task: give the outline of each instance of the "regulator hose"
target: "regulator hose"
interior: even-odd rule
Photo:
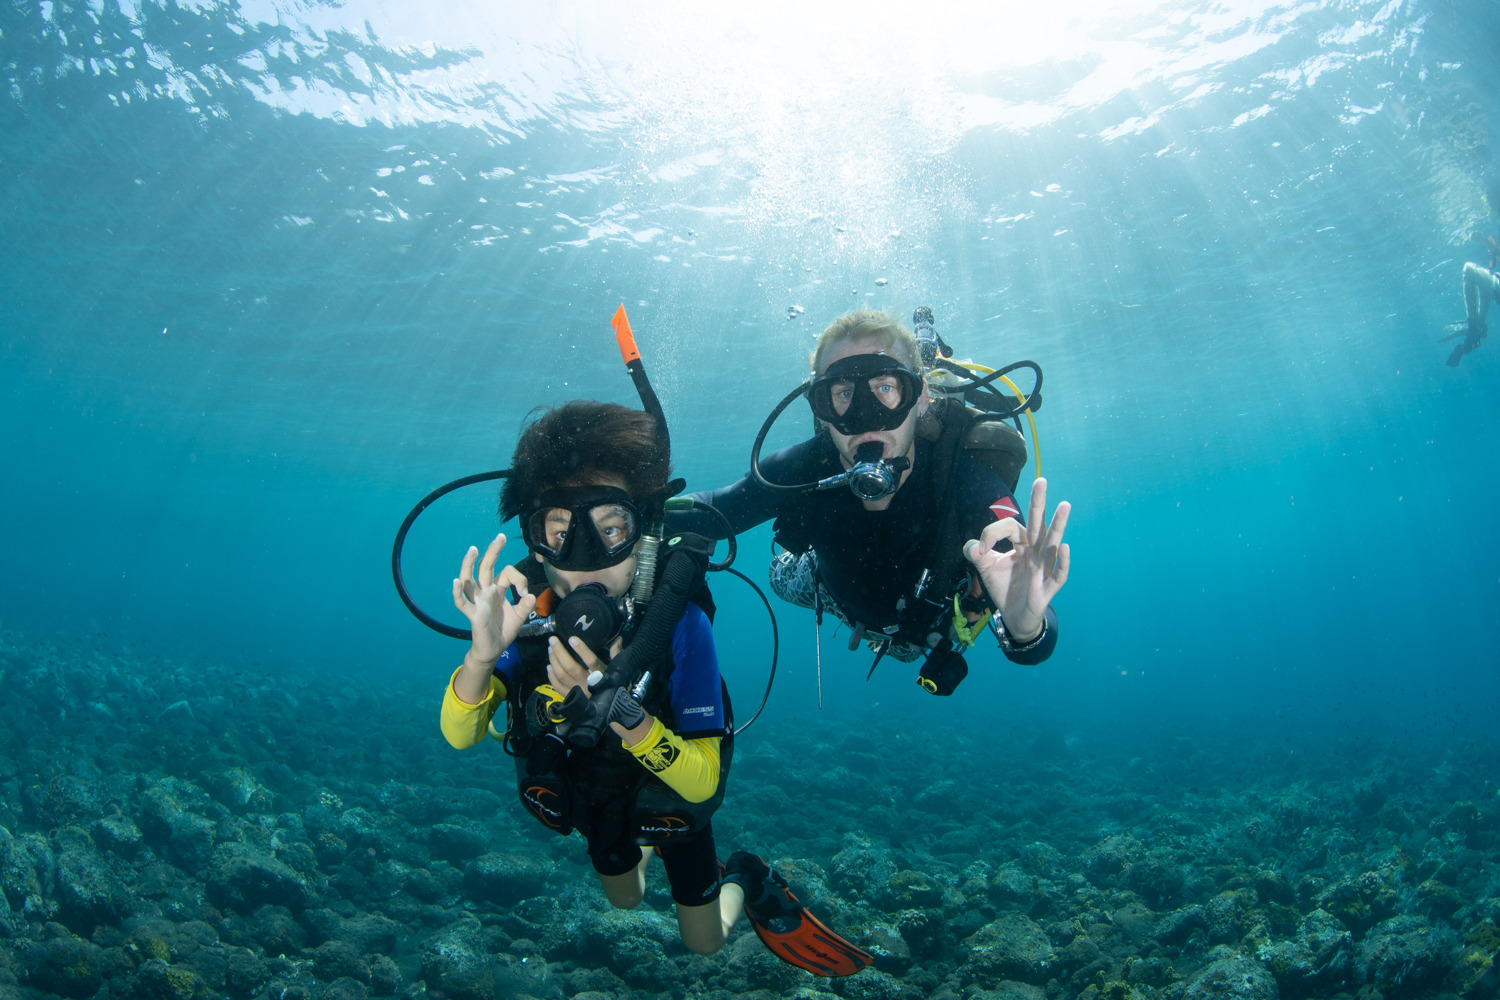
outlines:
[[[413,523],[432,503],[449,493],[466,486],[507,477],[511,473],[509,469],[473,474],[450,482],[430,492],[411,510],[403,521],[395,537],[391,560],[393,579],[399,596],[407,608],[419,621],[443,635],[463,640],[472,640],[472,631],[450,626],[425,613],[415,602],[409,593],[402,574],[401,559],[406,536]]]

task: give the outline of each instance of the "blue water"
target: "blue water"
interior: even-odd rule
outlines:
[[[407,616],[388,579],[389,540],[406,509],[442,481],[503,465],[531,408],[581,396],[633,402],[607,323],[623,301],[671,422],[678,472],[699,490],[739,477],[763,414],[801,378],[812,337],[834,316],[861,303],[905,316],[927,303],[958,354],[994,364],[1034,358],[1047,372],[1040,455],[1053,500],[1072,501],[1073,577],[1057,600],[1063,640],[1043,668],[1017,668],[986,650],[952,702],[913,698],[909,671],[891,663],[865,684],[866,660],[826,629],[819,715],[810,616],[781,603],[782,667],[766,718],[784,726],[847,726],[928,736],[1040,719],[1095,738],[1285,740],[1293,753],[1359,730],[1392,746],[1489,732],[1500,692],[1500,545],[1494,512],[1500,368],[1491,345],[1446,368],[1450,326],[1463,318],[1459,273],[1500,221],[1484,194],[1493,164],[1500,16],[1489,2],[1099,3],[1040,13],[1023,4],[961,14],[894,5],[709,14],[689,4],[624,15],[607,6],[98,2],[8,4],[0,14],[0,239],[4,563],[0,623],[34,640],[135,648],[142,657],[348,678],[351,686],[446,675],[463,650]],[[465,546],[494,534],[493,493],[480,486],[438,504],[411,535],[407,574],[420,601],[453,617],[446,590]],[[743,715],[764,683],[768,653],[762,609],[739,582],[718,583],[720,656]],[[740,539],[740,567],[763,581],[768,531]],[[784,442],[807,429],[800,414],[777,430]]]

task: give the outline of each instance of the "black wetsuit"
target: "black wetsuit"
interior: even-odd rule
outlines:
[[[884,511],[870,511],[845,488],[800,494],[770,491],[748,476],[729,486],[694,496],[715,505],[726,517],[737,534],[773,518],[778,543],[792,552],[814,551],[822,584],[850,620],[864,624],[868,632],[879,633],[901,623],[901,605],[910,600],[924,568],[930,567],[941,513],[934,499],[944,491],[934,481],[933,445],[919,438],[910,475]],[[960,513],[957,545],[979,536],[985,526],[1007,515],[1025,521],[1008,487],[999,476],[968,453],[960,449],[951,482],[952,499]],[[844,471],[835,446],[826,433],[761,459],[761,473],[772,483],[809,483]],[[1030,665],[1046,660],[1055,648],[1057,631],[1054,626],[1038,647],[1006,655],[1014,662]],[[722,534],[722,527],[707,514],[694,514],[691,531]],[[954,582],[934,581],[934,585],[951,588]]]

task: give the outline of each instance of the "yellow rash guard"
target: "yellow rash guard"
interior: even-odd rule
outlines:
[[[657,718],[641,743],[625,748],[666,784],[689,802],[702,802],[710,798],[717,789],[720,760],[719,752],[720,736],[686,740],[669,730]],[[456,694],[452,685],[461,667],[454,671],[446,688],[439,722],[443,735],[454,748],[463,749],[476,745],[488,735],[498,736],[491,727],[491,720],[508,693],[500,677],[491,676],[489,694],[478,704],[465,703]]]
[[[447,740],[455,749],[466,749],[479,743],[490,731],[489,726],[491,719],[508,694],[505,684],[498,676],[491,676],[489,693],[481,703],[471,705],[461,700],[456,694],[453,685],[461,666],[454,671],[446,688],[440,716],[440,729]]]
[[[717,790],[720,763],[719,748],[720,736],[686,740],[668,729],[657,718],[644,738],[639,744],[625,747],[644,766],[685,799],[693,803],[705,801]]]

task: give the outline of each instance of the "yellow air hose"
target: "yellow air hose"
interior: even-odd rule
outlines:
[[[1034,474],[1035,479],[1041,477],[1039,440],[1034,416],[1029,408],[1025,412],[1030,427],[1033,444]],[[960,366],[972,372],[986,375],[995,373],[995,369],[983,365],[963,362],[955,362]],[[1023,403],[1027,400],[1025,394],[1007,376],[1001,375],[1000,379],[1013,393],[1019,402]]]

